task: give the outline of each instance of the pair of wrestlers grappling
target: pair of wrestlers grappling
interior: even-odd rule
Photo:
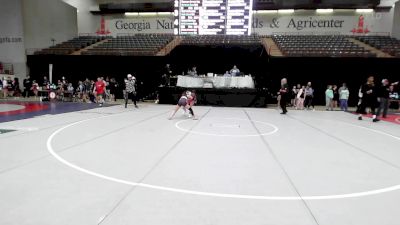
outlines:
[[[194,90],[192,91],[187,91],[183,92],[175,108],[173,114],[168,118],[171,119],[175,116],[175,115],[177,111],[181,108],[184,110],[184,114],[186,114],[187,109],[189,112],[188,118],[192,118],[195,120],[197,119],[194,114],[193,109],[193,107],[197,100],[195,91]]]

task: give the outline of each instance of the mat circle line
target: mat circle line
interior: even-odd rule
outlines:
[[[106,180],[122,184],[146,188],[163,191],[167,191],[177,193],[186,194],[209,197],[211,197],[241,199],[264,200],[294,201],[305,200],[330,200],[352,198],[362,197],[374,195],[400,190],[400,184],[379,189],[344,194],[330,195],[320,195],[298,196],[276,196],[254,195],[220,193],[199,191],[156,185],[134,182],[108,176],[80,167],[66,160],[56,153],[51,144],[55,136],[66,129],[82,123],[97,119],[114,116],[114,115],[104,116],[78,121],[62,127],[53,132],[47,139],[46,144],[48,152],[56,159],[63,164],[71,168],[89,175],[97,177]],[[400,137],[395,136],[384,132],[356,125],[341,121],[342,123],[368,130],[394,138],[400,141]]]
[[[259,134],[215,134],[197,131],[194,131],[183,128],[179,125],[185,122],[192,121],[190,120],[182,120],[175,123],[175,127],[180,130],[186,132],[193,134],[208,136],[227,137],[255,137],[271,135],[277,132],[279,129],[276,125],[269,123],[261,121],[244,119],[238,118],[219,118],[217,119],[237,120],[248,121],[265,125],[272,127],[273,129],[272,131],[266,132]]]

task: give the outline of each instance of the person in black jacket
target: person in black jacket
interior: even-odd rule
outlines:
[[[378,96],[377,94],[379,105],[376,115],[376,117],[373,121],[373,122],[377,122],[379,121],[378,117],[379,117],[382,111],[383,111],[383,113],[382,117],[385,118],[386,118],[389,105],[389,99],[390,87],[388,79],[383,79],[382,81],[382,85],[379,87],[378,92]]]
[[[166,65],[163,70],[162,75],[162,80],[161,84],[164,86],[168,86],[172,85],[170,83],[170,79],[173,74],[172,70],[170,66],[170,64],[166,64]]]
[[[280,106],[282,110],[282,113],[280,114],[286,114],[288,112],[286,108],[287,104],[287,102],[289,91],[286,77],[281,80],[281,87],[278,93],[278,94],[280,97]]]
[[[366,108],[370,108],[373,115],[373,120],[376,119],[375,111],[377,104],[377,89],[374,82],[374,78],[373,76],[369,76],[366,83],[361,86],[361,90],[360,91],[362,95],[361,99],[361,103],[358,108],[357,112],[359,115],[358,119],[362,121],[362,116],[363,114],[367,114],[366,109]]]
[[[32,82],[29,75],[27,75],[25,79],[23,81],[23,85],[24,89],[23,94],[24,97],[29,97],[30,95],[30,91],[32,86]]]
[[[116,99],[116,94],[118,86],[118,84],[115,79],[116,78],[111,78],[109,84],[110,97],[111,101],[114,101],[115,103]]]

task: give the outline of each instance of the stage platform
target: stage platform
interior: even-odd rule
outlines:
[[[197,105],[217,106],[232,107],[266,107],[267,103],[267,91],[259,89],[238,89],[234,88],[228,89],[202,88],[194,88],[172,87],[161,87],[158,89],[159,93],[159,104],[176,104],[180,97],[183,92],[187,90],[195,90],[197,95]]]

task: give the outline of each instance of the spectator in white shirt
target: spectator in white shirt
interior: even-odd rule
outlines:
[[[343,87],[339,88],[339,94],[340,106],[341,110],[347,112],[348,108],[348,101],[350,92],[349,91],[345,82],[342,86]]]
[[[73,83],[69,83],[67,88],[68,92],[73,93],[74,92],[74,88],[72,84]]]
[[[302,86],[301,89],[298,90],[296,104],[296,108],[294,109],[298,109],[303,110],[304,108],[305,91],[305,86]]]
[[[8,84],[7,79],[8,78],[4,77],[2,83],[2,87],[4,98],[7,98],[8,94]]]

